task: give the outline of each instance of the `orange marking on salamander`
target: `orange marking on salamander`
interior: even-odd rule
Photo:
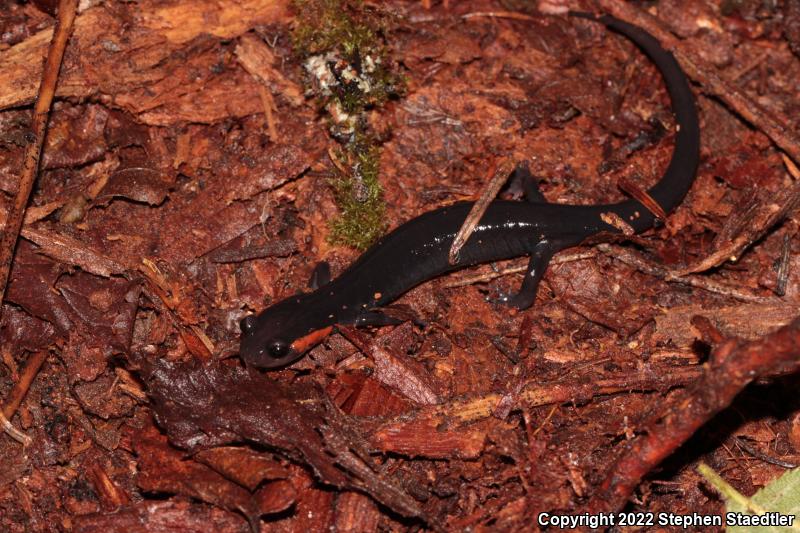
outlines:
[[[297,353],[303,353],[320,342],[331,333],[333,328],[331,325],[327,327],[313,331],[306,335],[295,340],[291,345],[292,350]]]

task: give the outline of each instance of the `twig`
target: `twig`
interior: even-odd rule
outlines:
[[[534,21],[538,19],[522,13],[510,11],[493,11],[491,12],[473,12],[462,15],[462,18],[468,20],[474,18],[503,18],[528,21]]]
[[[643,189],[626,177],[622,176],[618,180],[617,184],[620,189],[640,203],[656,217],[663,221],[667,219],[667,216],[663,208],[649,195],[647,191]]]
[[[48,355],[47,350],[41,350],[36,352],[30,357],[24,370],[20,378],[13,387],[2,411],[4,415],[7,419],[11,419],[19,407],[35,377]]]
[[[16,429],[5,416],[0,409],[0,423],[7,434],[19,442],[24,446],[27,446],[31,444],[32,440],[30,437]]]
[[[527,263],[526,265],[515,267],[509,267],[498,271],[494,271],[483,274],[477,274],[470,276],[464,276],[456,278],[443,284],[443,288],[452,288],[486,282],[506,275],[523,272],[527,271]],[[597,255],[594,251],[579,251],[581,252],[562,253],[553,258],[550,262],[551,265],[556,264],[561,264],[594,257]]]
[[[2,305],[18,238],[25,216],[25,211],[38,171],[40,158],[48,119],[63,56],[73,25],[77,9],[78,0],[61,0],[59,4],[57,22],[44,68],[38,96],[34,106],[30,141],[25,150],[19,186],[13,205],[8,215],[0,244],[0,317],[2,314]],[[0,423],[8,434],[25,446],[31,444],[31,439],[14,428],[9,420],[19,405],[41,364],[35,354],[26,370],[26,374],[16,385],[9,404],[0,413]],[[28,368],[32,370],[28,376]]]
[[[532,378],[526,381],[519,387],[512,410],[519,407],[532,408],[567,402],[581,403],[590,401],[597,397],[635,391],[664,391],[696,381],[701,375],[701,370],[696,367],[674,368],[669,374],[649,369],[638,376],[623,374],[603,378],[587,377],[543,383],[537,378]],[[397,417],[382,427],[408,424],[413,427],[422,420],[432,420],[434,426],[440,423],[448,423],[469,424],[492,416],[499,402],[505,397],[501,393],[489,393],[469,398],[460,398],[445,404],[426,406],[413,413],[406,413]]]
[[[30,142],[26,147],[23,159],[23,166],[18,189],[13,205],[9,213],[0,244],[0,304],[4,297],[17,240],[23,222],[25,211],[37,174],[49,113],[54,95],[58,76],[65,48],[73,26],[77,8],[78,0],[61,0],[58,9],[58,19],[45,64],[38,96],[34,106]]]
[[[87,474],[92,483],[104,509],[111,511],[118,509],[130,503],[130,498],[124,489],[120,488],[108,475],[100,463],[96,463],[88,468]]]
[[[622,455],[609,469],[607,476],[590,500],[588,507],[590,512],[616,511],[624,506],[643,477],[683,444],[710,419],[729,405],[743,388],[757,378],[800,370],[800,317],[788,325],[753,342],[744,342],[738,339],[727,340],[713,351],[710,364],[705,367],[702,376],[690,387],[673,395],[660,409],[643,424],[639,432],[641,436],[631,441]]]
[[[262,85],[259,85],[259,92],[263,107],[267,124],[268,132],[270,139],[273,143],[277,143],[279,139],[276,123],[277,122],[273,113],[278,110],[270,91]]]
[[[781,297],[785,295],[790,272],[790,254],[791,240],[788,234],[784,236],[781,255],[776,278],[775,294]]]
[[[782,158],[787,170],[794,180],[800,179],[800,170],[791,159],[784,154],[781,154]]]
[[[603,243],[597,246],[598,250],[646,274],[660,278],[667,282],[677,283],[702,289],[714,293],[731,297],[744,302],[763,303],[771,303],[777,301],[776,299],[757,295],[726,284],[720,283],[705,277],[688,275],[684,277],[648,260],[639,254],[619,246]]]
[[[507,180],[512,168],[510,160],[506,159],[499,165],[492,169],[493,176],[484,188],[479,198],[474,204],[460,229],[454,239],[449,252],[449,261],[452,266],[459,261],[459,254],[461,249],[470,237],[481,218],[490,204],[495,198],[503,185]]]
[[[785,468],[790,469],[797,468],[798,464],[778,459],[762,453],[750,445],[742,438],[736,438],[735,440],[737,447],[738,447],[754,457],[768,463]]]

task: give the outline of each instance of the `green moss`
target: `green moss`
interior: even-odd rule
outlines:
[[[386,228],[385,215],[386,208],[383,198],[382,189],[378,180],[379,172],[380,150],[379,146],[371,145],[358,152],[342,151],[336,157],[347,158],[347,173],[337,170],[330,182],[338,205],[341,211],[340,217],[331,223],[330,241],[337,244],[346,244],[361,250],[365,249],[382,235]],[[358,147],[349,147],[353,150],[358,150]]]
[[[377,37],[368,24],[354,21],[352,13],[361,9],[361,2],[350,2],[343,0],[294,0],[293,5],[297,13],[297,25],[293,32],[293,43],[296,52],[305,57],[340,48],[348,60],[354,60],[357,53],[366,52],[375,47],[378,42]]]
[[[384,20],[365,7],[360,0],[293,0],[297,23],[293,32],[294,50],[305,63],[313,82],[317,100],[330,114],[330,132],[344,145],[337,156],[339,163],[330,182],[341,214],[339,218],[331,222],[329,240],[334,243],[365,249],[386,230],[384,218],[386,209],[379,180],[380,148],[376,139],[368,132],[366,112],[385,103],[390,97],[402,94],[406,80],[390,68],[391,61],[383,43]]]
[[[324,100],[330,97],[336,100],[344,111],[352,114],[363,113],[366,109],[381,105],[391,96],[399,96],[404,92],[405,78],[392,70],[390,59],[381,36],[384,30],[384,20],[373,12],[366,10],[359,0],[293,0],[297,22],[292,34],[295,52],[304,60],[312,56],[323,56],[330,54],[335,65],[332,71],[336,80],[324,89],[332,94],[318,94]]]

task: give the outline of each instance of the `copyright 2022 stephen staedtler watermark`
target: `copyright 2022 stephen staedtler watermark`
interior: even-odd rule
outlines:
[[[664,512],[621,512],[619,513],[588,513],[570,514],[540,513],[537,518],[538,526],[556,529],[594,528],[621,527],[666,526],[681,527],[685,529],[701,527],[722,526],[777,526],[790,527],[794,525],[797,518],[794,514],[784,514],[777,512],[770,512],[760,515],[753,515],[736,512],[730,512],[723,514],[701,514],[697,513],[683,514]]]

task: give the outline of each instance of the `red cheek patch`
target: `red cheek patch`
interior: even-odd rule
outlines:
[[[315,331],[295,340],[291,345],[292,350],[297,353],[303,353],[311,348],[320,342],[331,333],[333,328],[332,325]]]

